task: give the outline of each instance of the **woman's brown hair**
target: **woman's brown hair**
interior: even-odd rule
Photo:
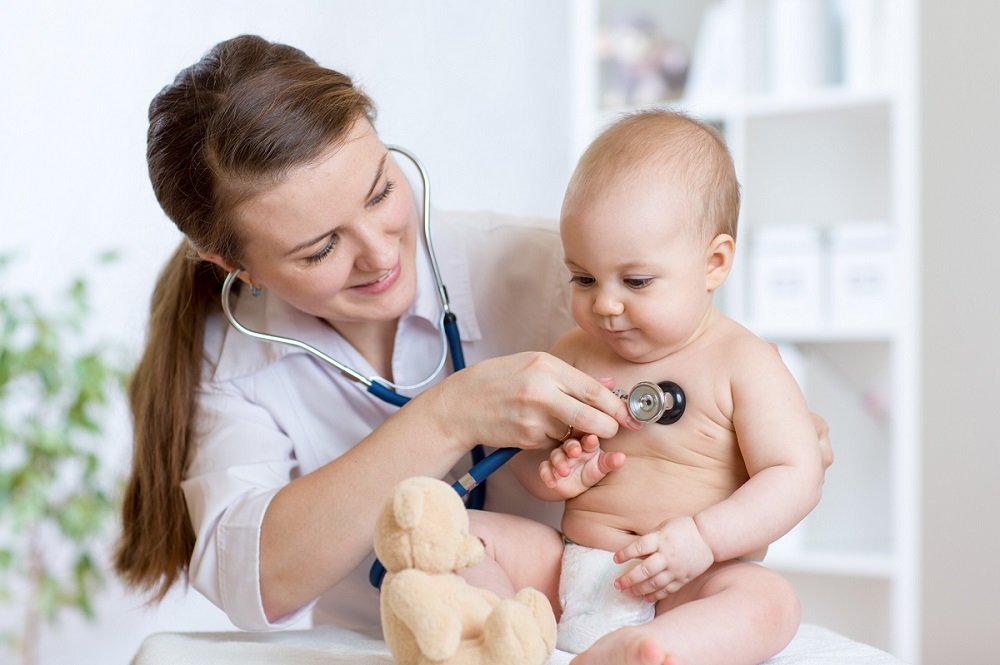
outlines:
[[[155,600],[162,599],[171,586],[186,575],[195,540],[181,486],[195,441],[196,391],[202,372],[204,326],[209,307],[218,307],[223,274],[215,265],[198,259],[198,252],[217,255],[230,265],[240,266],[244,242],[234,221],[234,210],[249,198],[279,182],[294,167],[309,163],[346,138],[353,124],[361,118],[374,119],[374,104],[345,74],[321,67],[300,50],[253,36],[240,36],[215,45],[201,60],[183,71],[150,102],[146,155],[151,183],[160,206],[185,236],[158,278],[152,297],[146,346],[127,389],[135,429],[131,472],[124,493],[122,509],[123,530],[114,554],[115,569],[128,584],[151,592]]]

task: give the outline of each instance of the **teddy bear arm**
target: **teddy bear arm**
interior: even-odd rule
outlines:
[[[432,576],[415,569],[406,569],[395,575],[381,592],[388,595],[388,603],[393,612],[412,634],[422,654],[432,660],[442,660],[455,655],[461,642],[462,622],[450,608],[448,589],[440,586]]]

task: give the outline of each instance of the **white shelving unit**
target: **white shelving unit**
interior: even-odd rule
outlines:
[[[918,486],[917,332],[916,205],[916,93],[914,89],[916,22],[915,0],[585,0],[574,3],[575,158],[609,120],[624,111],[658,104],[680,108],[722,129],[735,159],[744,194],[735,271],[719,296],[722,307],[761,336],[782,345],[812,407],[830,422],[836,459],[828,474],[821,505],[795,530],[772,548],[766,563],[791,578],[802,598],[805,619],[890,651],[909,663],[919,663]],[[887,307],[865,316],[839,316],[861,312],[834,299],[832,238],[847,222],[860,229],[888,229],[888,252],[882,247],[871,262],[889,277]],[[751,249],[765,238],[792,241],[799,236],[814,237],[815,260],[803,263],[820,285],[809,300],[811,316],[763,317],[770,294],[753,275],[758,259]],[[658,38],[674,46],[664,56],[675,63],[678,53],[692,53],[687,88],[634,80],[636,71],[649,73],[650,67],[622,67],[621,58],[637,60]],[[608,62],[609,45],[624,38],[628,44],[618,62]],[[854,248],[836,256],[852,258],[860,251]],[[784,252],[802,262],[803,250]],[[643,97],[658,88],[666,98]]]

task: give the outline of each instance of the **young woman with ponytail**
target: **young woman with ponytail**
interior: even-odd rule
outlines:
[[[378,630],[377,595],[364,581],[376,511],[397,481],[412,475],[446,476],[475,444],[532,448],[553,446],[569,424],[610,437],[627,418],[623,403],[595,380],[542,353],[503,354],[545,347],[569,323],[564,308],[552,306],[562,289],[555,233],[511,224],[435,217],[435,237],[460,318],[468,369],[433,384],[401,410],[381,404],[311,357],[242,337],[227,327],[219,301],[222,278],[237,266],[246,285],[235,298],[239,316],[264,328],[311,339],[317,347],[347,356],[383,376],[425,372],[426,348],[437,349],[437,333],[427,326],[437,314],[417,237],[418,212],[409,182],[373,130],[375,111],[371,100],[343,74],[320,66],[298,49],[246,35],[220,43],[155,96],[149,108],[148,171],[158,202],[185,237],[160,275],[153,294],[146,347],[128,389],[134,424],[134,458],[123,502],[123,531],[114,560],[124,580],[161,598],[178,581],[187,580],[245,629],[265,629],[288,623],[324,596],[316,611],[326,620],[368,631]],[[510,255],[533,256],[553,267],[540,280],[533,270],[507,277]],[[491,513],[474,518],[484,534],[517,518]],[[533,284],[541,294],[534,304],[518,304],[519,280]],[[522,519],[521,529],[537,529],[538,543],[559,547],[555,533]],[[494,555],[516,572],[517,551],[494,551]],[[502,478],[490,505],[505,508]],[[499,321],[518,307],[520,322]],[[482,271],[490,259],[504,270]]]

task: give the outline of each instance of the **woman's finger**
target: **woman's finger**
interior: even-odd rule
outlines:
[[[618,425],[634,430],[640,429],[642,425],[631,416],[625,403],[599,381],[565,363],[559,379],[562,391],[569,401],[562,400],[556,405],[559,413],[553,414],[578,430],[595,434],[601,438],[610,438],[617,433]]]

